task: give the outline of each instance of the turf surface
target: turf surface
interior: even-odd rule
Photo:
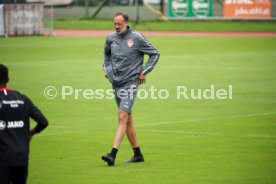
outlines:
[[[45,131],[34,137],[31,143],[31,148],[29,170],[29,184],[118,183],[164,183],[231,184],[236,183],[267,184],[274,183],[276,179],[276,99],[276,37],[149,37],[150,41],[158,48],[161,54],[160,62],[152,73],[147,76],[147,84],[140,88],[149,89],[151,85],[159,89],[166,89],[171,93],[168,100],[137,99],[133,110],[134,120],[137,127],[137,133],[146,162],[137,164],[128,164],[123,162],[133,155],[126,138],[120,148],[115,167],[107,167],[100,157],[111,149],[117,122],[115,101],[106,99],[85,99],[80,92],[77,99],[72,95],[62,100],[61,91],[62,86],[71,86],[75,89],[109,89],[110,85],[104,77],[101,66],[104,37],[20,37],[18,38],[0,39],[0,61],[10,68],[10,87],[27,94],[49,119],[50,125]],[[228,85],[233,85],[233,100],[196,100],[176,99],[176,86],[185,86],[190,89],[208,89],[212,84],[217,88],[228,89]],[[58,91],[57,98],[50,100],[45,98],[43,92],[45,88],[50,85],[56,87]]]

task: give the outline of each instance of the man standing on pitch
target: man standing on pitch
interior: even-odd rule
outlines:
[[[8,73],[8,68],[0,63],[0,184],[27,184],[28,169],[29,149],[29,143],[31,139],[34,134],[38,133],[48,126],[48,121],[37,107],[33,104],[29,98],[22,94],[9,88],[7,88],[7,84],[9,80]],[[30,117],[38,123],[31,131],[30,128],[29,117]]]
[[[115,31],[107,36],[104,49],[104,63],[103,65],[106,76],[112,84],[114,92],[116,103],[118,107],[118,125],[112,151],[101,157],[110,166],[114,165],[117,152],[125,134],[126,134],[134,152],[134,156],[127,162],[143,162],[144,160],[136,136],[136,132],[133,123],[131,111],[137,91],[138,85],[146,82],[146,76],[154,67],[158,61],[160,55],[157,50],[152,45],[143,35],[131,29],[128,24],[129,15],[119,12],[114,15],[114,23]],[[150,55],[145,67],[143,64],[144,54]]]

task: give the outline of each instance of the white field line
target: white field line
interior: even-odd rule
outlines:
[[[231,118],[248,117],[267,116],[267,115],[276,114],[276,112],[265,112],[263,113],[254,113],[239,115],[232,115],[223,117],[203,118],[187,120],[177,121],[167,121],[163,122],[155,123],[144,124],[136,125],[136,127],[140,127],[155,126],[161,125],[174,124],[188,122],[195,122],[202,121],[215,120],[223,118]],[[147,132],[166,133],[185,134],[200,135],[204,135],[211,136],[209,135],[218,136],[236,136],[234,135],[230,135],[222,133],[216,132],[205,132],[185,131],[176,131],[156,130],[149,130],[139,129],[139,131]],[[91,129],[75,130],[63,132],[55,133],[43,134],[42,132],[41,136],[54,136],[58,135],[75,134],[85,132],[102,131],[111,130],[111,128],[94,128],[96,129]],[[276,136],[268,135],[242,135],[238,137],[242,137],[261,138],[276,138]],[[51,128],[59,129],[63,128],[67,128],[64,126],[54,126]]]
[[[114,130],[115,129],[107,128],[88,129],[86,128],[87,129],[77,130],[71,130],[67,129],[67,131],[54,133],[41,133],[40,137],[41,136],[50,136],[63,135],[76,134],[85,132],[102,131],[110,130]]]
[[[136,127],[140,127],[153,126],[163,125],[170,124],[174,124],[186,122],[193,122],[202,121],[215,120],[225,118],[235,118],[246,117],[250,117],[265,116],[273,114],[276,114],[276,112],[267,112],[263,113],[253,113],[241,115],[233,115],[222,117],[203,118],[193,119],[187,120],[171,121],[167,121],[156,123],[148,123],[144,124],[136,125]]]
[[[164,133],[181,134],[187,134],[203,136],[214,136],[231,137],[239,137],[256,138],[265,138],[276,139],[276,136],[270,135],[238,135],[233,135],[227,134],[216,132],[204,132],[188,131],[176,131],[172,130],[168,131],[164,130],[149,130],[139,129],[139,131],[144,132],[160,133]]]
[[[163,130],[151,130],[139,129],[139,131],[144,132],[151,132],[162,133],[166,133],[181,134],[186,134],[201,135],[212,135],[221,136],[225,136],[225,134],[223,133],[217,133],[213,132],[215,133],[207,132],[203,132],[187,131],[180,131],[176,130],[178,131],[170,130],[169,131]]]
[[[223,118],[233,118],[248,117],[265,116],[273,114],[276,114],[276,112],[265,112],[263,113],[253,113],[241,115],[232,115],[224,117],[223,117],[203,118],[187,120],[177,121],[171,121],[156,123],[149,124],[145,124],[137,125],[136,127],[156,126],[160,125],[173,124],[187,122],[193,122],[211,120],[215,120]],[[216,132],[205,132],[187,131],[178,131],[154,130],[148,130],[140,129],[141,131],[146,132],[165,133],[184,134],[201,135],[205,135],[224,136],[235,136],[222,133]],[[261,138],[276,138],[276,136],[268,135],[242,135],[238,137],[242,137]]]

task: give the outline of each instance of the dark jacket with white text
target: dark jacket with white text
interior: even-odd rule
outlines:
[[[22,94],[18,92],[8,88],[0,88],[0,167],[11,166],[24,166],[28,165],[29,149],[30,129],[30,125],[29,118],[31,118],[38,123],[35,127],[35,133],[39,132],[46,128],[48,124],[47,120],[38,108],[33,104],[29,98]]]

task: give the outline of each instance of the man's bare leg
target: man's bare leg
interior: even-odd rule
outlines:
[[[119,109],[118,116],[118,126],[115,137],[113,147],[117,149],[119,149],[120,146],[125,134],[127,129],[127,125],[129,117],[129,114],[127,112],[120,110]]]
[[[133,148],[137,148],[139,146],[138,143],[136,135],[136,131],[133,123],[132,116],[133,115],[129,115],[128,118],[126,132],[128,139],[132,147]]]
[[[134,153],[134,156],[127,162],[144,162],[144,159],[142,154],[138,145],[138,142],[136,137],[136,133],[132,119],[132,118],[133,117],[126,112],[121,110],[119,110],[118,115],[118,126],[115,137],[113,147],[110,153],[106,155],[102,156],[102,159],[107,162],[110,166],[114,165],[115,161],[116,155],[121,144],[125,134],[127,134],[128,139],[133,149]]]
[[[120,110],[118,112],[118,126],[115,137],[113,147],[110,153],[107,154],[102,156],[102,160],[103,160],[108,163],[109,166],[113,166],[115,162],[116,156],[117,153],[123,139],[125,134],[126,134],[127,124],[128,118],[129,116],[127,112]]]
[[[129,115],[127,123],[127,127],[126,132],[128,139],[133,149],[134,155],[128,162],[144,162],[144,159],[142,154],[140,150],[140,149],[136,135],[136,131],[134,125],[132,117],[132,115]]]

